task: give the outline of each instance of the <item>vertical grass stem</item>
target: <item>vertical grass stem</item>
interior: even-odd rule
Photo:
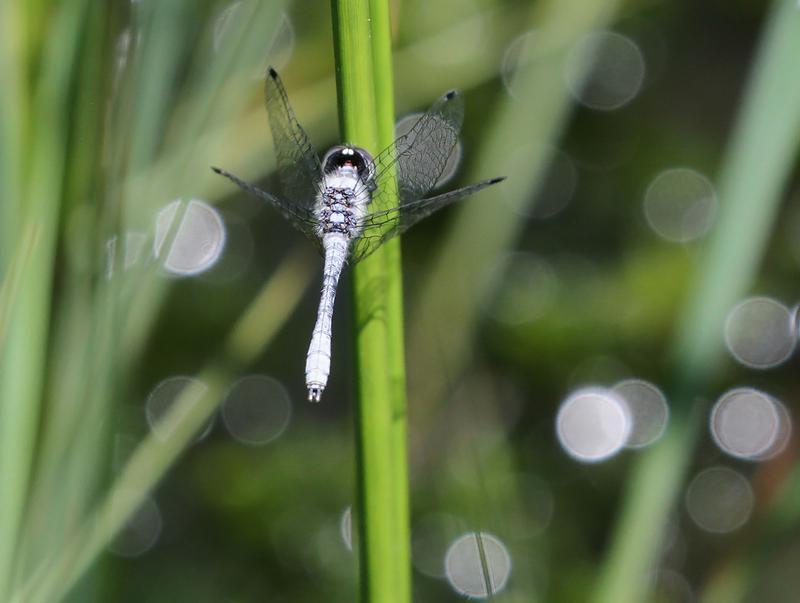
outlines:
[[[373,603],[410,601],[410,587],[406,452],[405,396],[402,325],[402,286],[398,242],[379,250],[355,268],[353,280],[355,325],[356,330],[358,483],[361,544],[360,549],[362,601]],[[366,148],[374,154],[392,141],[394,126],[390,34],[388,7],[385,0],[333,0],[332,7],[340,123],[343,141]],[[380,186],[395,186],[384,181]]]

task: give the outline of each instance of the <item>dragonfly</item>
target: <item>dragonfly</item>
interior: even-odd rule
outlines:
[[[351,144],[335,145],[320,160],[305,131],[298,122],[278,73],[270,66],[265,77],[265,101],[277,159],[277,170],[282,190],[280,194],[265,191],[221,168],[212,167],[213,171],[229,179],[240,188],[264,201],[278,211],[294,227],[316,244],[324,257],[323,282],[318,312],[307,355],[305,373],[309,401],[319,402],[330,375],[333,309],[339,278],[347,262],[354,264],[368,256],[389,239],[401,234],[418,222],[441,208],[502,181],[503,177],[490,179],[427,198],[442,176],[449,156],[458,142],[464,111],[463,97],[455,90],[444,93],[410,129],[373,158],[367,150]]]

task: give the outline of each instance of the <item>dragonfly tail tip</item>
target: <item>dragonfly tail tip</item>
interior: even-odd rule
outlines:
[[[311,402],[320,402],[321,398],[322,390],[324,388],[318,387],[310,387],[308,391],[308,400]]]

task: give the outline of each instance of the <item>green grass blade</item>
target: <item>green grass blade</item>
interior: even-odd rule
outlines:
[[[2,96],[0,100],[0,267],[5,267],[12,253],[13,244],[20,225],[18,221],[19,209],[22,205],[22,195],[25,154],[18,151],[25,145],[29,106],[28,71],[29,67],[25,41],[26,21],[23,3],[8,1],[0,4],[0,81],[4,82]]]
[[[197,374],[197,382],[209,386],[201,392],[186,388],[161,421],[160,433],[170,433],[165,441],[151,432],[136,449],[100,504],[62,549],[55,551],[47,561],[33,573],[25,585],[14,593],[13,603],[45,603],[61,600],[101,553],[148,493],[162,478],[216,409],[225,389],[238,368],[252,362],[272,338],[297,304],[310,281],[311,252],[305,249],[291,253],[262,289],[232,329],[221,355]]]
[[[407,427],[407,411],[404,336],[403,292],[400,238],[394,238],[385,245],[385,265],[387,278],[386,301],[386,316],[389,390],[392,397],[391,444],[393,459],[392,467],[393,491],[392,523],[395,533],[393,539],[395,560],[393,565],[395,602],[411,601],[411,566],[408,474]],[[395,135],[395,121],[391,27],[388,2],[384,0],[369,0],[376,112],[379,148],[385,148],[393,142]],[[394,186],[394,182],[388,182],[383,186]]]
[[[71,99],[67,154],[69,161],[64,181],[61,254],[57,266],[58,276],[53,305],[44,413],[40,425],[34,474],[26,505],[25,523],[15,561],[15,586],[51,552],[63,545],[63,537],[88,510],[99,490],[100,482],[107,469],[103,445],[106,441],[109,409],[106,383],[112,379],[114,364],[107,361],[113,354],[113,343],[98,326],[104,313],[93,300],[98,250],[106,232],[98,220],[103,204],[97,202],[100,180],[98,166],[103,164],[103,131],[105,113],[97,110],[96,98],[108,98],[112,75],[109,65],[113,52],[109,7],[102,3],[92,3],[84,15]],[[93,355],[102,355],[107,364],[102,367],[89,365]]]
[[[29,224],[22,233],[13,255],[0,282],[0,348],[2,350],[9,327],[10,317],[19,294],[20,285],[24,275],[28,270],[30,260],[38,238],[38,230],[34,224]]]
[[[409,600],[408,525],[405,438],[405,412],[402,323],[402,292],[399,250],[396,244],[377,251],[355,268],[353,279],[355,324],[356,328],[357,432],[361,578],[362,600],[371,603]],[[388,7],[366,0],[333,0],[332,5],[340,123],[343,141],[361,146],[373,153],[393,138],[392,79]]]
[[[0,598],[7,598],[31,474],[46,368],[53,268],[58,237],[58,223],[66,163],[66,140],[69,116],[63,110],[74,71],[74,61],[81,31],[81,22],[86,4],[85,0],[62,3],[53,15],[42,57],[32,104],[35,125],[25,146],[16,152],[30,155],[30,171],[22,181],[26,184],[21,211],[27,223],[34,224],[40,234],[30,257],[29,266],[20,285],[18,301],[11,316],[7,342],[3,349],[0,388],[0,473],[6,477],[4,495],[0,500]]]

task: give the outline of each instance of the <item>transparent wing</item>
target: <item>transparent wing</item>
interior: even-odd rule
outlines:
[[[279,76],[275,70],[270,67],[265,78],[265,99],[277,160],[278,171],[284,197],[298,206],[309,209],[314,205],[321,176],[320,162],[305,132],[298,122],[288,101],[288,97]]]
[[[354,264],[368,256],[385,242],[395,236],[403,233],[419,221],[444,207],[505,179],[505,177],[487,180],[429,198],[415,201],[387,210],[374,212],[365,216],[361,223],[363,229],[361,236],[352,243],[350,251],[350,262]]]
[[[298,230],[315,243],[317,247],[321,250],[321,243],[317,233],[317,221],[310,209],[301,207],[278,196],[264,191],[257,187],[220,168],[212,167],[213,171],[229,179],[242,189],[266,202],[273,207]]]
[[[400,207],[419,201],[432,190],[444,171],[448,159],[458,140],[464,113],[463,97],[456,91],[450,91],[437,100],[406,134],[401,136],[375,158],[375,180],[379,184],[373,197],[372,206],[375,210],[385,209],[394,204],[392,192],[394,188],[386,183],[394,171],[397,180],[399,203]]]

